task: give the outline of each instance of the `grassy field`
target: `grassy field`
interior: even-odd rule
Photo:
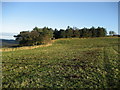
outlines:
[[[2,84],[3,88],[51,88],[49,87],[56,88],[120,88],[120,82],[119,84],[120,77],[120,73],[119,68],[120,70],[120,66],[119,64],[120,60],[118,57],[120,51],[118,51],[118,45],[120,45],[119,41],[118,43],[118,38],[83,38],[79,39],[76,38],[72,39],[60,39],[55,41],[52,45],[45,47],[40,47],[32,49],[25,49],[19,50],[19,49],[12,51],[7,51],[2,53]]]

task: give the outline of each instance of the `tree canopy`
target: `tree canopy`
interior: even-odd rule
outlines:
[[[26,31],[19,32],[21,33],[13,37],[16,37],[16,40],[20,42],[18,43],[22,46],[26,46],[37,45],[49,43],[53,37],[53,32],[52,28],[48,28],[48,27],[41,28],[36,27],[31,31],[32,32]]]
[[[76,27],[73,27],[73,28],[69,26],[64,30],[64,29],[57,30],[57,29],[54,30],[51,28],[46,27],[42,28],[35,27],[32,31],[23,31],[18,34],[19,35],[14,36],[21,46],[27,46],[44,44],[49,43],[54,37],[55,39],[62,38],[77,38],[92,37],[102,37],[106,36],[107,33],[105,28],[101,27],[95,28],[96,27],[87,28],[83,27],[85,28],[80,29]]]

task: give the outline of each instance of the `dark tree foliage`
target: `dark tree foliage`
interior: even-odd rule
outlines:
[[[80,36],[83,37],[87,37],[87,35],[88,29],[84,27],[84,28],[80,30]]]
[[[13,36],[17,38],[15,39],[20,42],[19,43],[21,46],[36,45],[44,44],[49,43],[54,37],[55,39],[62,38],[79,38],[94,37],[102,37],[106,36],[107,33],[105,28],[101,27],[95,28],[96,27],[87,28],[83,27],[85,28],[80,29],[76,27],[71,28],[69,25],[66,29],[67,30],[62,29],[58,30],[56,29],[54,30],[51,28],[46,27],[42,28],[35,27],[31,32],[29,31],[25,31],[19,32],[21,33],[16,36]]]
[[[66,30],[60,29],[60,31],[57,32],[57,35],[54,35],[54,36],[57,36],[56,38],[60,37],[59,38],[74,38],[74,37],[103,37],[106,36],[107,32],[106,32],[106,29],[102,27],[98,27],[99,28],[91,27],[91,28],[86,28],[85,27],[81,29],[78,29],[79,28],[73,27],[72,29],[69,25]],[[56,32],[54,31],[54,32]],[[58,36],[57,36],[58,35]]]
[[[106,36],[107,33],[105,28],[101,27],[103,28],[99,27],[95,30],[98,30],[96,31],[97,33],[97,37],[102,37]]]
[[[60,38],[60,34],[58,30],[55,28],[53,35],[54,38],[56,39]]]
[[[79,38],[80,36],[80,31],[77,29],[73,31],[73,37],[75,37]]]
[[[62,38],[66,38],[66,34],[65,30],[61,29],[60,28],[59,34],[60,36],[58,37]]]
[[[21,33],[16,36],[13,37],[16,37],[16,40],[19,41],[20,46],[28,46],[37,45],[49,43],[53,37],[53,32],[52,28],[48,28],[48,27],[41,28],[35,27],[31,32],[27,31],[25,31],[19,32]]]
[[[66,34],[66,38],[70,38],[73,37],[73,32],[74,30],[69,26],[68,26],[65,32]]]

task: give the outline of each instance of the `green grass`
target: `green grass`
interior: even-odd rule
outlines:
[[[20,50],[4,52],[2,54],[2,84],[3,88],[51,88],[49,87],[56,88],[119,88],[119,84],[120,74],[119,76],[120,70],[119,72],[120,67],[119,65],[120,59],[118,58],[119,52],[118,45],[120,45],[120,43],[118,43],[118,38],[92,38],[80,39],[74,38],[76,39],[60,39],[55,41],[51,46],[25,50]]]

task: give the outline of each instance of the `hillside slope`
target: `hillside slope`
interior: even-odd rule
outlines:
[[[2,68],[3,66],[2,75],[3,75],[2,80],[3,88],[47,88],[51,87],[56,88],[118,88],[119,86],[119,76],[120,70],[119,72],[120,67],[119,64],[120,60],[118,58],[119,52],[118,45],[120,45],[119,41],[118,43],[118,38],[86,38],[78,39],[80,38],[77,38],[73,39],[60,39],[55,41],[51,46],[45,47],[41,47],[33,49],[19,50],[13,51],[3,52],[2,57]]]
[[[18,45],[18,42],[14,40],[1,39],[0,40],[0,47],[9,47],[13,46]]]

